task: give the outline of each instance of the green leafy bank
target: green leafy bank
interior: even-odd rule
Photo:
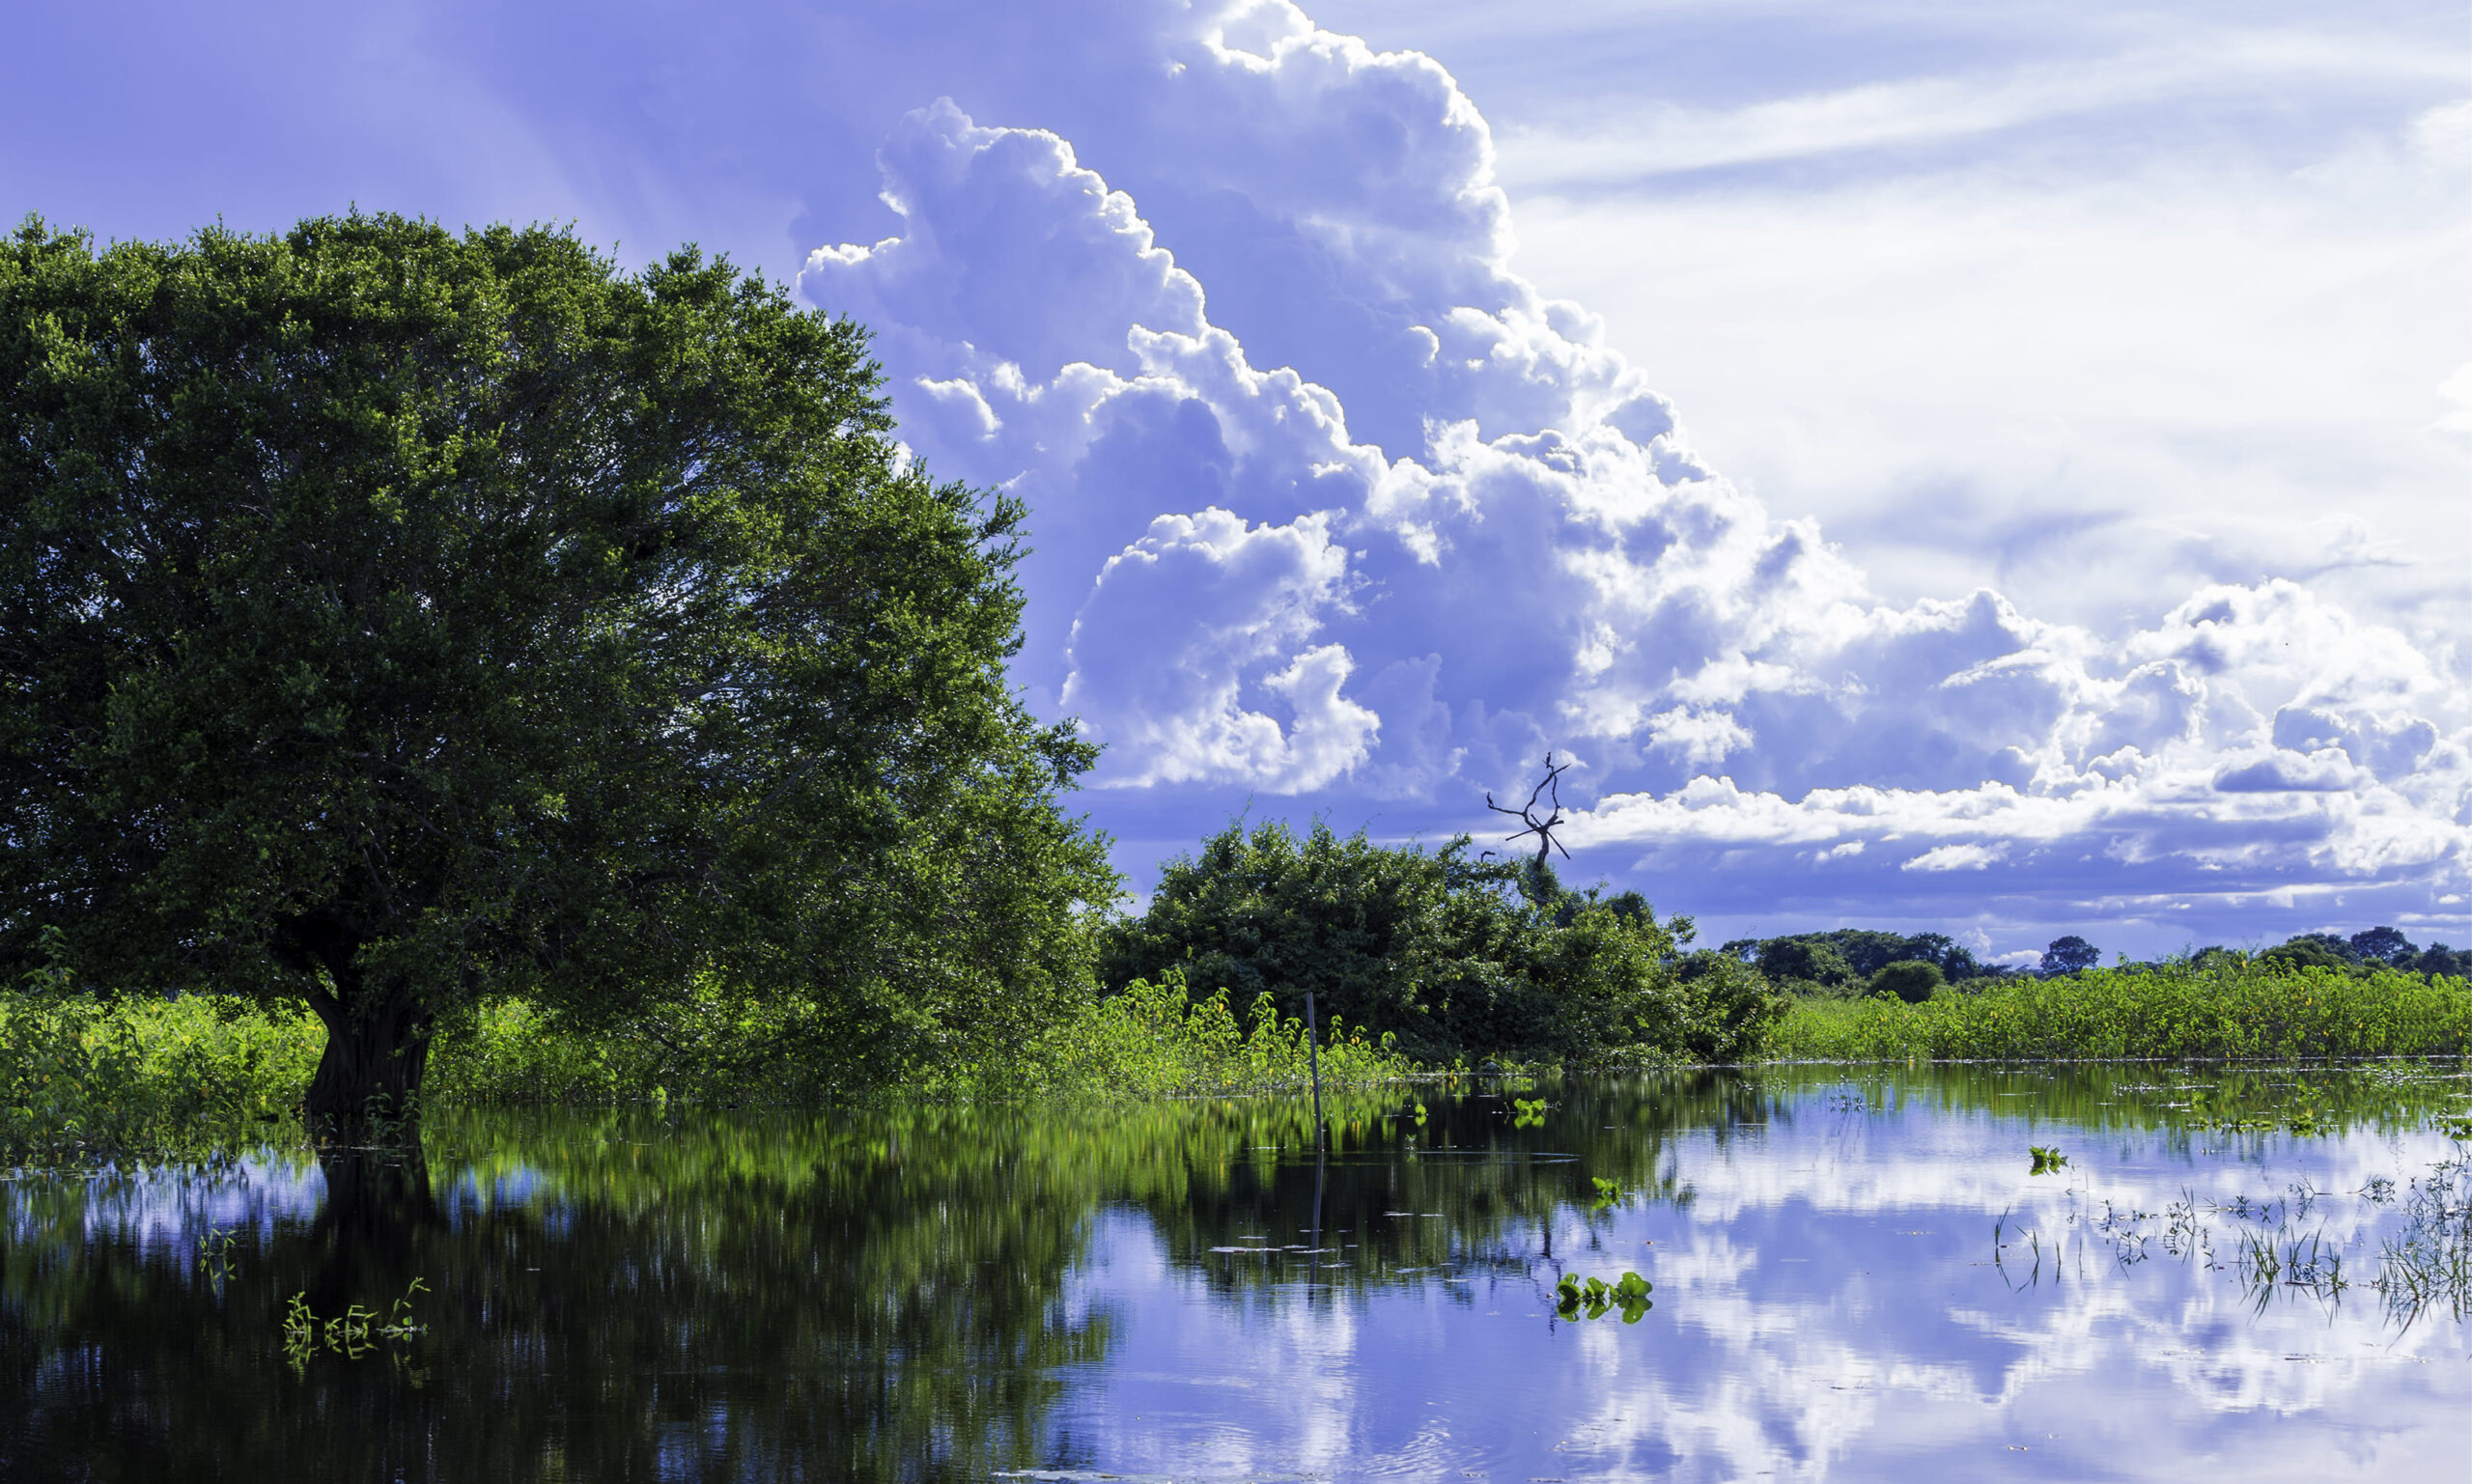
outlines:
[[[265,1144],[300,1146],[310,1141],[300,1114],[324,1041],[324,1026],[303,1007],[220,995],[100,997],[36,987],[0,993],[0,1164],[65,1168],[162,1160],[213,1160]],[[809,1106],[850,1098],[834,1059],[811,1060],[777,1000],[728,994],[711,986],[673,1001],[661,1020],[585,1027],[532,1002],[503,999],[444,1027],[434,1049],[426,1094],[432,1106],[667,1104]],[[1126,1099],[1270,1092],[1305,1086],[1317,1050],[1300,1021],[1279,1016],[1265,996],[1238,1015],[1223,993],[1194,1000],[1173,976],[1082,1003],[1004,1062],[969,1064],[900,1089],[938,1100]],[[1322,1025],[1317,1053],[1325,1085],[1339,1088],[1398,1079],[1418,1070],[1403,1054],[1336,1017]]]
[[[1887,997],[1797,999],[1775,1031],[1770,1053],[1778,1058],[1861,1061],[1955,1059],[2006,1060],[2335,1058],[2472,1054],[2472,985],[2461,977],[2429,976],[2396,969],[2345,970],[2219,959],[2042,978],[2004,976],[1976,993],[1941,992],[1917,1004]]]

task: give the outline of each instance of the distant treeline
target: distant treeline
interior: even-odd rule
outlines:
[[[1718,952],[1754,967],[1778,988],[1808,997],[1842,997],[1871,994],[1895,994],[1911,1001],[1926,997],[1942,984],[1981,989],[1986,981],[2014,976],[2059,977],[2078,974],[2101,966],[2101,951],[2081,936],[2065,936],[2052,941],[2032,968],[1985,963],[1949,936],[1933,933],[1907,935],[1875,930],[1840,929],[1824,932],[1727,941]],[[2472,974],[2472,949],[2457,950],[2440,941],[2422,947],[2392,926],[2380,925],[2345,937],[2331,932],[2304,933],[2261,953],[2216,944],[2165,959],[2119,966],[2129,969],[2158,969],[2173,965],[2259,964],[2274,967],[2399,970],[2432,976]]]

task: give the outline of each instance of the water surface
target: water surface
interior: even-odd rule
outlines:
[[[2472,1222],[2458,1141],[2471,1086],[2460,1067],[2307,1072],[2133,1068],[1792,1070],[1618,1081],[1425,1086],[1334,1099],[1331,1145],[1317,1150],[1307,1103],[1260,1099],[1101,1108],[933,1107],[855,1113],[464,1112],[434,1116],[419,1152],[281,1159],[80,1180],[20,1175],[0,1186],[0,1478],[682,1479],[2062,1478],[2458,1476],[2472,1379]],[[1655,1285],[1645,1313],[1562,1311],[1556,1281],[1634,1272]],[[2033,1146],[2066,1159],[2036,1175]]]

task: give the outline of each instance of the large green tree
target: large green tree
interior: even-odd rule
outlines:
[[[211,229],[183,243],[95,245],[29,219],[0,249],[0,950],[21,966],[46,952],[86,986],[304,996],[329,1029],[308,1111],[342,1121],[416,1096],[437,1019],[483,995],[518,992],[584,1014],[623,1013],[702,975],[806,997],[814,1035],[862,1076],[999,1051],[1087,981],[1086,907],[1114,895],[1102,843],[1057,811],[1055,794],[1092,760],[1070,727],[1036,724],[1007,686],[1002,664],[1018,642],[1017,504],[930,480],[899,451],[860,327],[794,306],[779,289],[688,249],[632,274],[562,231],[497,227],[456,235],[417,220],[353,214],[262,238]]]

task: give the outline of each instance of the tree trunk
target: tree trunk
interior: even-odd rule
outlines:
[[[312,994],[311,1003],[327,1029],[327,1040],[303,1106],[312,1134],[353,1137],[416,1120],[429,1050],[433,1017],[410,991],[398,985],[380,993],[371,989],[358,995]]]

